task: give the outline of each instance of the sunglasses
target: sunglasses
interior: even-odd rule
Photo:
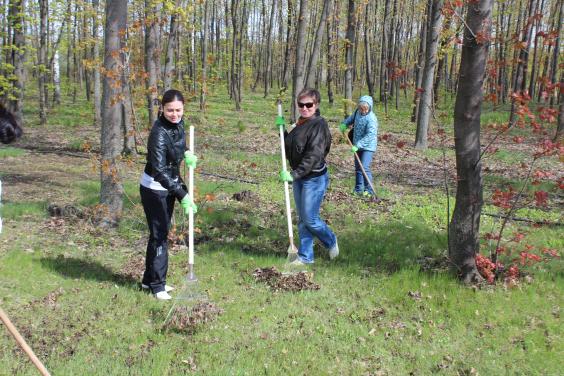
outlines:
[[[312,108],[315,104],[316,103],[310,102],[307,103],[297,102],[298,107],[301,108],[305,107],[309,109],[310,108]]]

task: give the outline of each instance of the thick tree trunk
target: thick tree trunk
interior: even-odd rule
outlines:
[[[286,34],[286,40],[285,47],[283,68],[282,79],[282,87],[287,88],[288,84],[289,69],[290,63],[290,58],[292,51],[292,42],[291,38],[292,24],[292,20],[294,17],[293,10],[294,8],[292,0],[288,0],[288,12]]]
[[[147,105],[150,125],[152,125],[157,118],[158,114],[158,106],[156,106],[156,100],[158,97],[158,78],[160,63],[160,52],[158,49],[158,39],[159,16],[156,8],[151,0],[145,0],[145,70],[148,76],[146,86]]]
[[[416,133],[415,148],[421,150],[427,149],[428,142],[427,137],[431,115],[433,107],[433,85],[435,68],[437,61],[438,38],[441,30],[441,13],[443,5],[443,0],[433,0],[430,15],[431,19],[427,33],[426,42],[425,64],[422,77],[422,88],[420,100],[419,114],[417,118],[417,128]]]
[[[297,29],[296,51],[295,58],[295,62],[293,78],[292,99],[292,121],[299,117],[296,104],[297,95],[304,87],[304,75],[306,35],[306,15],[308,0],[300,0],[300,6]]]
[[[455,207],[449,230],[449,257],[456,267],[459,275],[465,283],[474,283],[482,280],[475,263],[475,257],[479,249],[479,231],[481,210],[483,202],[482,191],[482,177],[480,157],[480,122],[482,99],[482,89],[487,58],[489,41],[477,41],[475,35],[490,36],[492,0],[480,0],[468,8],[462,51],[459,81],[454,113],[454,129],[457,175],[457,186]]]
[[[355,42],[356,25],[355,4],[354,0],[348,0],[347,23],[347,27],[345,45],[345,98],[347,101],[345,105],[345,109],[346,113],[351,113],[353,106],[352,98],[353,84],[353,49]]]
[[[122,127],[122,68],[125,64],[121,49],[123,45],[120,36],[125,30],[127,22],[127,2],[120,0],[107,0],[106,5],[105,46],[104,68],[106,73],[103,82],[101,145],[101,179],[100,202],[104,209],[102,213],[101,224],[105,226],[117,224],[122,214],[122,204],[123,188],[118,167],[118,160],[122,147],[123,134]]]
[[[371,44],[371,34],[372,24],[369,17],[369,6],[368,4],[365,12],[364,27],[365,31],[364,36],[364,43],[365,63],[365,67],[366,81],[369,95],[374,98],[374,85],[372,68],[371,51],[372,51]]]
[[[318,63],[326,25],[329,8],[330,0],[323,0],[323,6],[319,23],[315,36],[315,40],[313,44],[313,49],[309,63],[307,71],[306,80],[306,87],[315,87],[315,80],[318,68]]]

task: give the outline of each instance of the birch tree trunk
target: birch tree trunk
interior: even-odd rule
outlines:
[[[120,0],[107,0],[106,5],[105,45],[104,69],[105,75],[103,82],[102,115],[101,142],[101,179],[100,202],[104,209],[100,224],[104,226],[115,226],[121,217],[123,205],[122,201],[123,187],[118,168],[118,160],[122,147],[123,134],[122,129],[122,71],[124,64],[124,58],[121,50],[122,44],[120,34],[125,31],[127,20],[127,2]]]
[[[454,127],[457,179],[456,201],[454,211],[449,230],[449,257],[454,264],[461,279],[466,283],[476,283],[482,280],[476,266],[475,257],[479,250],[479,231],[481,210],[483,202],[482,191],[482,176],[480,156],[480,122],[482,99],[482,89],[488,53],[489,41],[476,41],[476,35],[485,35],[487,40],[490,36],[492,0],[480,0],[469,7],[466,22],[467,27],[464,32],[459,81],[454,113]]]

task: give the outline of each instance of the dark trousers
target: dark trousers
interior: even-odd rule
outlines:
[[[145,270],[142,281],[143,284],[148,285],[153,293],[157,293],[165,289],[166,278],[168,267],[168,254],[167,239],[174,207],[175,197],[166,191],[159,191],[140,186],[140,194],[150,233],[146,254]]]

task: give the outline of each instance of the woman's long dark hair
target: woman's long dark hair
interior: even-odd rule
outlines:
[[[18,123],[14,115],[0,104],[0,143],[8,144],[14,141],[22,135],[23,131],[21,127]]]

